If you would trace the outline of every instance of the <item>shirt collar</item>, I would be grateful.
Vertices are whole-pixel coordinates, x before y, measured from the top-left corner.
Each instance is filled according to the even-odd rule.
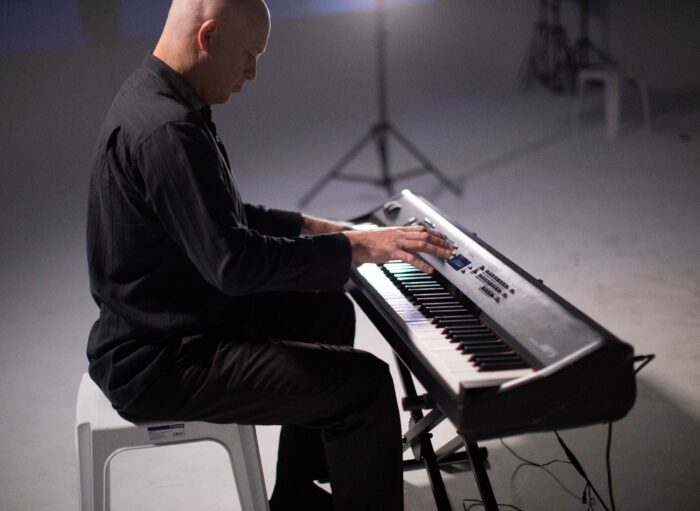
[[[151,54],[149,54],[145,57],[142,65],[160,79],[189,107],[194,111],[199,112],[205,120],[211,122],[211,111],[210,107],[192,88],[187,82],[182,75],[177,72],[164,62]]]

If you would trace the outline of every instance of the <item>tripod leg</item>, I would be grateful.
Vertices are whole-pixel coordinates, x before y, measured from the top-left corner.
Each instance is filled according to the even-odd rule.
[[[328,173],[324,176],[300,199],[299,204],[300,208],[306,206],[320,191],[324,187],[342,171],[352,160],[368,143],[372,141],[373,136],[373,132],[371,131],[362,138],[344,155],[340,159],[331,169]]]
[[[424,165],[425,169],[435,175],[442,184],[449,189],[456,195],[460,196],[462,192],[461,188],[455,183],[449,179],[438,169],[433,164],[429,159],[420,152],[418,148],[414,145],[403,135],[390,124],[388,127],[389,132],[394,135],[401,144],[417,159]]]
[[[389,196],[394,195],[393,182],[390,176],[390,166],[388,140],[386,126],[383,125],[374,132],[374,139],[377,150],[380,163],[380,168],[382,176],[382,182]]]

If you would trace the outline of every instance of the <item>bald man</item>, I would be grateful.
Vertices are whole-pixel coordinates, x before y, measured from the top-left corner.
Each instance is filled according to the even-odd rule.
[[[265,51],[270,28],[269,12],[261,0],[174,0],[157,47],[125,83],[116,96],[99,135],[91,179],[87,238],[91,289],[100,313],[90,333],[87,350],[91,375],[123,416],[134,419],[183,420],[282,425],[275,488],[270,502],[273,510],[393,511],[403,509],[400,425],[393,384],[387,365],[370,354],[353,348],[354,308],[342,291],[352,262],[381,262],[399,258],[427,271],[432,270],[415,256],[418,251],[449,257],[451,247],[441,234],[418,227],[353,231],[348,225],[307,215],[253,206],[243,201],[223,145],[212,122],[210,105],[223,103],[256,76],[257,59]],[[327,473],[331,478],[332,497],[312,482]]]

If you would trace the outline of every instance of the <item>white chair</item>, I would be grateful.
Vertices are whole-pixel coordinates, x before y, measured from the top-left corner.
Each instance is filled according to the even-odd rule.
[[[610,139],[615,139],[619,135],[621,106],[622,85],[627,82],[639,90],[642,107],[644,126],[647,131],[651,131],[651,118],[648,91],[645,81],[625,74],[616,68],[590,68],[579,71],[577,78],[577,87],[578,95],[576,119],[577,126],[581,115],[583,104],[583,95],[586,84],[591,83],[602,83],[604,88],[605,116],[606,135]]]
[[[247,426],[232,424],[217,424],[202,422],[152,422],[134,423],[124,419],[112,408],[111,404],[88,374],[84,374],[79,387],[76,412],[76,442],[79,466],[80,500],[82,511],[110,511],[110,487],[109,464],[114,455],[124,450],[202,441],[214,441],[223,446],[229,454],[242,511],[269,511],[267,496],[254,426]]]

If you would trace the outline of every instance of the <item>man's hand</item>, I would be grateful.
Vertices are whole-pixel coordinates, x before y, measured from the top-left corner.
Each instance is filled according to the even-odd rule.
[[[344,231],[343,234],[349,239],[352,249],[352,261],[360,263],[382,263],[392,260],[402,260],[427,273],[432,273],[433,269],[431,266],[417,258],[416,252],[428,253],[441,258],[451,257],[453,248],[451,244],[442,233],[422,226],[411,226],[409,227],[389,227],[363,231]]]
[[[331,233],[345,231],[352,229],[352,224],[344,222],[339,222],[316,217],[302,213],[302,226],[300,235],[314,235]]]

